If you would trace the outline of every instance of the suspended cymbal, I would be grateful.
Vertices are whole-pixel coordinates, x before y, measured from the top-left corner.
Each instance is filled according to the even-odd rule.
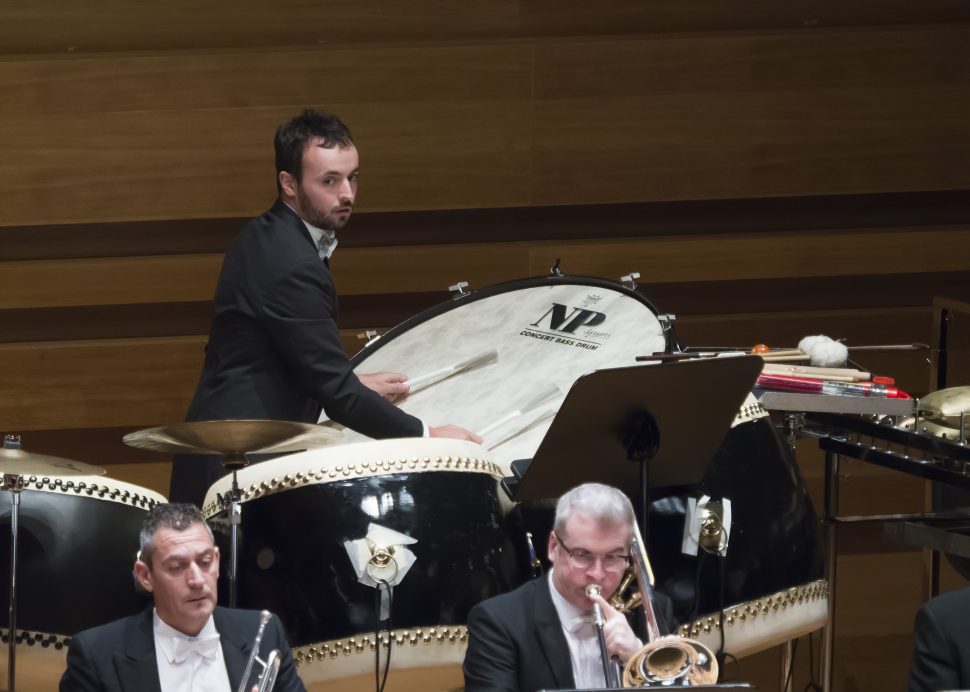
[[[286,452],[318,447],[333,443],[342,435],[339,431],[313,424],[288,421],[262,420],[221,420],[188,422],[147,429],[128,434],[122,440],[131,447],[161,452],[227,455],[238,455],[253,452]]]
[[[964,386],[939,390],[931,393],[919,400],[919,413],[922,418],[953,429],[958,429],[960,425],[960,418],[961,412],[967,412],[970,418],[970,387]]]
[[[18,448],[0,448],[0,474],[23,476],[63,476],[86,475],[102,476],[106,474],[106,470],[101,467],[64,458],[27,452]]]

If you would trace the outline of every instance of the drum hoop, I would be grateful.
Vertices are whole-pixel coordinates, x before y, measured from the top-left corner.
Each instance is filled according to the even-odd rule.
[[[164,497],[148,489],[112,479],[95,476],[82,476],[66,477],[29,475],[25,477],[24,490],[31,490],[115,502],[149,510],[155,506],[167,502]]]
[[[367,345],[350,359],[355,367],[382,346],[399,336],[430,320],[468,303],[525,288],[539,288],[566,283],[570,285],[606,288],[625,295],[640,302],[656,316],[660,314],[656,307],[642,294],[623,285],[599,277],[562,275],[558,276],[532,277],[511,280],[490,285],[450,299],[437,304],[398,324]],[[665,338],[667,347],[677,340],[671,324]]]
[[[246,479],[240,482],[240,502],[244,503],[277,494],[305,487],[341,482],[350,479],[421,473],[439,473],[443,472],[486,475],[496,480],[501,480],[503,476],[501,467],[489,458],[446,454],[427,454],[419,457],[396,455],[392,453],[369,461],[347,463],[328,468],[312,463],[302,470],[291,475],[287,473],[263,482],[250,482]],[[208,520],[229,508],[226,495],[215,490],[229,483],[229,477],[223,477],[210,487],[202,507],[202,514]],[[269,464],[274,460],[260,463]]]
[[[298,668],[304,666],[332,664],[341,657],[365,656],[369,666],[373,658],[373,650],[376,645],[373,633],[365,633],[337,639],[317,642],[293,648],[293,659]],[[390,632],[395,647],[432,646],[458,646],[463,650],[467,645],[468,631],[466,625],[431,625],[414,628],[394,629]],[[382,649],[386,650],[388,643],[388,632],[382,630],[380,637]]]
[[[815,581],[792,587],[748,601],[724,607],[724,622],[725,634],[729,636],[732,630],[742,632],[756,625],[760,618],[762,622],[804,609],[807,617],[809,608],[814,608],[813,604],[828,603],[830,596],[830,589],[827,580],[820,579]],[[718,611],[699,617],[692,622],[680,626],[676,633],[678,636],[699,639],[719,631],[720,627],[720,619]],[[761,647],[758,643],[748,643],[748,648],[737,652],[740,657],[775,646],[780,640]],[[801,629],[800,635],[816,629],[810,621],[789,623]],[[786,635],[783,640],[792,638]]]
[[[769,417],[769,412],[758,400],[753,393],[749,393],[732,422],[731,427],[732,429],[742,424]]]

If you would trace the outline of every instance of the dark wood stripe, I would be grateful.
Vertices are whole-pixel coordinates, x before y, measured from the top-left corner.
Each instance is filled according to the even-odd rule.
[[[147,463],[170,461],[170,455],[147,451],[126,446],[121,439],[127,434],[134,431],[132,428],[89,428],[71,430],[57,429],[32,431],[23,433],[21,441],[22,447],[27,452],[61,457],[101,466],[116,464]],[[14,430],[5,430],[5,434],[18,433]]]
[[[675,202],[375,213],[359,212],[340,236],[341,247],[407,246],[411,245],[622,238],[694,234],[743,233],[769,233],[823,229],[914,226],[919,227],[970,223],[970,189],[954,191]],[[221,218],[157,221],[0,227],[0,261],[224,252],[248,218]]]
[[[970,299],[970,272],[949,272],[936,274],[907,274],[892,276],[811,278],[681,283],[643,283],[638,290],[662,312],[680,316],[817,311],[832,311],[919,307],[929,307],[936,296]],[[211,313],[211,302],[184,302],[179,303],[0,310],[0,343],[196,335],[207,335]],[[447,300],[445,292],[363,295],[345,295],[340,298],[340,325],[343,330],[387,329]]]

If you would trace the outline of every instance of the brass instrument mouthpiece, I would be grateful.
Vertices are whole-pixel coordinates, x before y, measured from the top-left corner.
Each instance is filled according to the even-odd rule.
[[[602,590],[601,586],[597,584],[591,584],[586,587],[586,595],[589,597],[600,595]]]

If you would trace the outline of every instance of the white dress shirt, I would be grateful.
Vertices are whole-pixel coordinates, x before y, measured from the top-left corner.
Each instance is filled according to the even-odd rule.
[[[156,611],[153,617],[153,632],[160,684],[162,692],[230,692],[230,683],[218,633],[211,615],[207,623],[196,637],[190,637],[176,630],[161,620]]]
[[[330,258],[337,246],[338,242],[335,231],[317,227],[300,217],[311,236],[314,243],[317,247],[319,256],[322,260],[326,260]],[[295,209],[288,202],[283,203],[299,216]]]
[[[577,688],[601,688],[605,686],[601,655],[592,612],[584,612],[567,602],[558,591],[552,579],[554,568],[549,571],[548,579],[551,597],[560,620],[569,650],[574,682]]]

